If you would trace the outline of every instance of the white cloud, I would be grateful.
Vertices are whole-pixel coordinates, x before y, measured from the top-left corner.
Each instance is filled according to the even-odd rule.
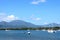
[[[50,24],[46,22],[45,22],[44,24]]]
[[[11,15],[7,16],[5,19],[4,17],[4,21],[7,21],[18,20],[18,17],[17,17],[13,15]]]
[[[15,15],[12,15],[0,14],[0,21],[4,21],[9,22],[13,20],[28,20],[39,21],[42,19],[40,18],[35,16],[34,14],[32,15],[28,18],[23,17],[23,18],[16,17]]]
[[[39,2],[37,2],[33,1],[32,4],[39,4]]]
[[[33,20],[38,21],[42,19],[40,18],[31,18],[31,20]]]
[[[46,0],[41,0],[41,2],[46,2]]]
[[[0,21],[5,21],[9,22],[13,20],[19,20],[19,18],[13,15],[12,15],[0,14]]]
[[[32,20],[36,21],[40,21],[41,19],[42,18],[36,17],[33,15],[29,18]]]
[[[46,0],[34,0],[30,3],[33,4],[40,4],[42,2],[46,2]]]

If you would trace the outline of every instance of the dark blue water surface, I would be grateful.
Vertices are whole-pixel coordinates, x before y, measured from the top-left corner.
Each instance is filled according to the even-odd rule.
[[[0,40],[60,40],[60,31],[58,31],[55,33],[49,33],[46,31],[42,31],[40,30],[41,31],[32,30],[29,32],[31,32],[30,36],[27,32],[29,31],[26,30],[11,30],[7,31],[3,30],[0,30]]]

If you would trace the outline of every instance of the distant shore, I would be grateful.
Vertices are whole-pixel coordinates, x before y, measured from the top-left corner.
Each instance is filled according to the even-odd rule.
[[[35,28],[29,27],[31,28],[0,28],[0,30],[44,30],[42,29],[47,30],[60,30],[60,27],[41,27]]]

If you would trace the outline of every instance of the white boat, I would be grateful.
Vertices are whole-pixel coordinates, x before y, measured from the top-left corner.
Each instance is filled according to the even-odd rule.
[[[31,32],[30,31],[26,32],[30,35]]]
[[[30,33],[29,31],[28,33]]]
[[[47,30],[49,34],[50,33],[55,33],[57,31],[53,30]]]
[[[44,28],[42,31],[46,31]]]
[[[5,31],[10,31],[6,29]]]

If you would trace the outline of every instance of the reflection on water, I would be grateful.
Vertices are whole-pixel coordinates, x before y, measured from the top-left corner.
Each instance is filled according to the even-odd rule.
[[[10,30],[8,31],[0,30],[0,40],[60,40],[60,31],[58,31],[55,33],[49,33],[46,31],[39,31],[41,30],[37,31],[33,30],[29,31],[30,35],[29,36],[28,31],[24,30]]]

